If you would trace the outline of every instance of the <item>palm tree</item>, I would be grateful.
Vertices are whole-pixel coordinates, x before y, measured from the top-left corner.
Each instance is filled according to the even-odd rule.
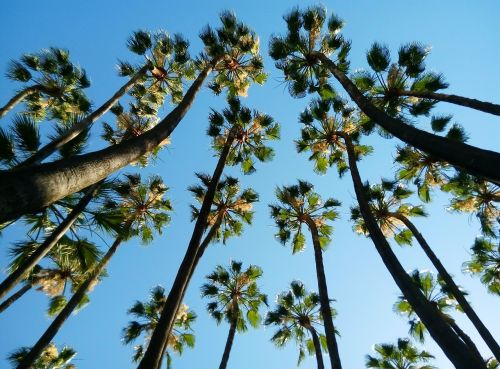
[[[202,296],[211,299],[207,305],[207,309],[211,316],[215,319],[218,324],[224,319],[230,324],[230,327],[224,351],[219,368],[220,369],[226,369],[234,338],[236,331],[242,332],[247,330],[247,320],[255,329],[259,326],[261,319],[259,312],[262,303],[267,304],[267,296],[261,293],[256,282],[262,275],[262,271],[258,266],[250,265],[246,270],[242,270],[242,262],[232,261],[229,268],[218,265],[212,273],[206,276],[208,282],[202,286],[201,290]]]
[[[482,358],[475,353],[470,351],[442,317],[439,312],[425,297],[412,281],[395,255],[381,230],[373,213],[357,167],[357,160],[363,155],[370,151],[368,147],[358,146],[359,133],[358,129],[351,128],[356,121],[352,114],[352,109],[347,108],[336,100],[329,104],[313,104],[313,109],[306,110],[301,120],[305,126],[302,131],[302,139],[297,142],[298,151],[314,151],[319,142],[322,146],[322,151],[327,154],[328,162],[332,165],[339,161],[347,164],[350,170],[359,207],[363,219],[374,245],[395,282],[423,321],[428,321],[427,325],[432,336],[457,368],[465,368],[472,365],[479,367],[485,367]],[[340,128],[329,135],[325,146],[325,130],[326,122],[333,119],[337,121],[331,124]],[[331,107],[340,119],[328,115]],[[344,173],[345,164],[340,164],[340,174]],[[315,161],[317,157],[313,154],[310,159]],[[353,120],[351,124],[346,123],[349,119]],[[344,146],[338,144],[343,142]],[[347,153],[347,161],[345,157]]]
[[[310,7],[303,11],[295,9],[285,16],[288,30],[286,36],[273,36],[270,42],[270,54],[279,69],[283,70],[285,77],[285,81],[289,82],[292,95],[302,96],[307,92],[313,92],[318,91],[323,97],[332,95],[331,88],[324,88],[329,72],[336,78],[359,108],[374,122],[388,132],[406,143],[439,159],[461,168],[466,171],[494,182],[500,182],[500,176],[496,168],[500,167],[500,154],[487,150],[480,149],[469,145],[422,131],[407,124],[402,120],[394,118],[380,110],[372,104],[346,75],[348,66],[347,55],[351,45],[339,34],[344,22],[335,15],[331,16],[327,23],[327,31],[322,35],[322,28],[326,20],[326,10],[321,7]]]
[[[76,355],[76,353],[70,346],[65,346],[59,351],[54,343],[50,343],[44,351],[40,355],[29,369],[73,369],[77,367],[70,363]],[[16,350],[8,356],[8,360],[12,363],[13,367],[21,362],[28,354],[30,349],[27,347],[23,347]]]
[[[482,283],[487,286],[488,291],[496,295],[500,295],[500,245],[497,243],[496,245],[488,239],[482,238],[476,238],[474,244],[471,248],[472,254],[471,260],[464,263],[463,267],[465,271],[474,275],[479,275]]]
[[[28,369],[53,338],[76,307],[80,303],[91,286],[96,283],[120,245],[129,238],[133,236],[139,236],[144,244],[153,240],[153,229],[161,234],[161,230],[170,220],[168,213],[172,209],[169,200],[163,198],[167,189],[160,177],[151,176],[146,183],[142,183],[139,175],[130,175],[125,175],[125,179],[116,183],[114,190],[119,199],[119,203],[112,199],[108,202],[102,212],[109,212],[122,218],[121,228],[112,245],[96,266],[92,269],[83,282],[79,284],[78,288],[71,298],[20,364],[17,369]]]
[[[314,250],[316,271],[321,309],[325,328],[326,340],[332,368],[341,369],[341,364],[330,305],[322,254],[331,239],[332,227],[326,223],[334,220],[339,216],[334,209],[341,205],[337,200],[330,198],[323,202],[318,194],[314,192],[312,184],[299,180],[297,185],[287,186],[275,189],[279,204],[270,206],[271,210],[271,215],[278,227],[278,232],[277,236],[284,245],[292,238],[292,252],[295,253],[303,250],[305,243],[305,238],[301,226],[306,225],[311,233]]]
[[[144,335],[146,344],[160,317],[161,310],[165,304],[166,298],[164,289],[160,286],[157,286],[150,291],[149,301],[145,303],[137,300],[127,313],[131,315],[137,320],[130,321],[127,326],[123,329],[123,343],[129,344],[136,340],[142,335]],[[171,368],[171,357],[169,352],[169,348],[176,353],[182,354],[185,346],[193,348],[195,343],[195,337],[192,331],[191,324],[196,320],[196,314],[185,305],[182,305],[177,315],[172,332],[167,342],[164,354],[167,360],[167,368]],[[133,362],[137,362],[142,358],[144,351],[144,343],[134,346]]]
[[[378,344],[374,346],[374,351],[376,352],[376,356],[367,355],[365,364],[366,368],[373,369],[437,369],[436,367],[426,364],[430,359],[434,358],[434,356],[424,350],[420,351],[407,339],[399,338],[396,345],[392,344]]]
[[[178,105],[152,129],[138,137],[116,145],[70,159],[24,168],[11,172],[0,172],[0,204],[0,224],[25,213],[36,210],[53,202],[60,198],[93,184],[145,154],[152,151],[168,138],[190,108],[205,80],[212,71],[216,72],[213,81],[220,88],[227,89],[229,95],[244,93],[249,82],[263,83],[266,75],[261,72],[263,67],[258,52],[258,37],[246,26],[237,20],[233,13],[223,12],[220,17],[223,26],[214,31],[208,26],[200,35],[205,45],[205,50],[197,63],[200,72]],[[4,196],[6,190],[9,196]],[[71,181],[66,180],[71,177]]]
[[[290,285],[290,290],[279,294],[277,298],[277,307],[273,310],[268,312],[264,324],[267,325],[275,325],[279,327],[271,339],[271,341],[278,347],[282,347],[293,338],[297,343],[299,347],[299,356],[297,365],[299,365],[305,357],[306,350],[311,355],[316,354],[318,369],[324,369],[322,351],[328,351],[327,347],[326,336],[318,331],[323,324],[323,317],[321,313],[320,298],[318,294],[313,292],[308,292],[302,282],[298,281],[293,281]],[[331,309],[333,317],[335,311]]]
[[[19,61],[13,59],[9,64],[6,77],[14,81],[23,83],[24,87],[9,100],[6,105],[0,108],[0,118],[22,101],[26,101],[26,113],[37,120],[41,120],[49,113],[49,119],[65,119],[69,113],[86,113],[90,108],[90,102],[82,90],[90,86],[90,82],[84,70],[72,63],[69,58],[69,51],[53,47],[34,54],[24,54]]]

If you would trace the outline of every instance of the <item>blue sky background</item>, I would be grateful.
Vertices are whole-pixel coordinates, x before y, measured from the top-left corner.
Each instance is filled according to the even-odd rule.
[[[254,226],[246,229],[242,237],[230,240],[227,245],[212,245],[205,255],[191,283],[184,302],[199,315],[195,326],[196,348],[174,358],[174,368],[197,369],[218,367],[228,330],[226,322],[218,327],[205,311],[206,302],[200,299],[200,288],[205,276],[218,264],[227,265],[231,259],[261,266],[265,272],[260,285],[273,306],[276,294],[285,289],[293,279],[302,280],[310,290],[317,290],[312,249],[309,244],[305,252],[292,256],[290,248],[281,246],[273,237],[275,230],[266,205],[274,201],[274,190],[277,185],[292,184],[299,178],[310,180],[323,197],[334,197],[342,201],[341,219],[335,222],[333,241],[324,257],[330,296],[336,300],[340,353],[345,368],[364,368],[364,357],[375,343],[390,342],[407,335],[407,321],[391,311],[399,292],[370,241],[354,234],[349,219],[349,207],[356,202],[349,174],[340,180],[334,170],[323,176],[314,174],[306,156],[296,154],[293,140],[299,135],[298,115],[307,105],[309,98],[293,100],[280,82],[282,76],[266,53],[270,34],[284,32],[285,26],[281,16],[297,3],[282,0],[262,2],[209,1],[79,1],[3,2],[0,7],[0,70],[3,74],[10,59],[51,46],[70,49],[72,59],[86,69],[93,83],[87,92],[97,107],[125,81],[116,75],[116,60],[139,61],[125,47],[126,40],[132,31],[140,28],[151,30],[165,29],[170,33],[181,33],[190,40],[192,56],[202,50],[197,34],[205,24],[218,25],[218,12],[231,9],[260,36],[262,53],[269,78],[265,86],[251,88],[244,104],[273,116],[282,125],[282,140],[273,144],[277,156],[272,163],[258,164],[256,174],[244,177],[237,168],[227,168],[226,173],[239,176],[243,187],[252,187],[260,194],[261,202],[255,206]],[[189,210],[192,199],[186,188],[195,182],[194,171],[212,172],[215,162],[205,130],[210,107],[221,109],[225,99],[213,96],[206,87],[172,137],[172,144],[162,152],[157,163],[140,173],[159,173],[169,187],[174,210],[171,224],[147,248],[134,239],[120,249],[108,268],[109,277],[94,289],[89,305],[66,323],[54,341],[59,345],[68,344],[79,353],[74,362],[80,369],[135,368],[131,361],[132,347],[120,343],[121,330],[129,320],[126,311],[136,299],[144,300],[153,286],[160,284],[169,290],[192,231]],[[367,1],[325,1],[321,3],[347,21],[343,34],[352,41],[351,69],[366,68],[365,52],[374,41],[385,41],[395,56],[401,43],[416,40],[433,47],[427,62],[428,69],[444,73],[452,93],[495,102],[500,102],[498,62],[500,55],[498,16],[500,3],[493,1]],[[431,217],[414,221],[448,269],[456,276],[457,282],[470,292],[470,298],[478,314],[496,337],[500,338],[499,298],[488,294],[479,281],[461,273],[461,264],[469,258],[468,250],[479,230],[475,217],[449,213],[446,209],[449,198],[440,194],[427,208]],[[46,315],[47,299],[42,293],[32,291],[0,317],[0,368],[8,367],[5,356],[17,347],[33,345],[51,321]],[[274,329],[261,327],[236,336],[228,368],[261,368],[290,369],[296,366],[297,352],[293,342],[280,351],[269,342]],[[434,113],[451,113],[470,135],[469,144],[498,150],[500,131],[498,117],[440,103]],[[392,176],[395,140],[386,140],[373,135],[362,140],[375,148],[374,153],[360,164],[361,175],[372,182]],[[406,268],[432,269],[418,247],[394,248]],[[8,248],[12,242],[22,239],[25,231],[20,223],[5,231],[1,239],[0,268],[4,269],[8,262]],[[486,356],[491,356],[471,325],[460,315],[457,320]],[[429,339],[425,347],[436,356],[435,365],[443,369],[452,367],[438,347]],[[0,102],[6,102],[18,86],[1,77]],[[96,123],[89,148],[101,145]],[[302,368],[316,368],[313,356],[302,363]],[[172,108],[167,104],[160,113],[163,117]],[[300,7],[318,2],[302,1]],[[419,127],[430,129],[424,119]],[[112,123],[112,115],[102,120]],[[11,113],[1,124],[10,122]]]

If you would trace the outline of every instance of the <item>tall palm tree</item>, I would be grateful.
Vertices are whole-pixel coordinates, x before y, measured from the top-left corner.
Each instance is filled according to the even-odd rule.
[[[322,255],[323,251],[331,240],[332,227],[326,223],[334,220],[339,216],[335,210],[341,203],[331,197],[322,203],[320,195],[315,193],[312,184],[299,180],[297,185],[287,186],[276,189],[276,194],[279,204],[270,205],[271,215],[278,227],[278,232],[277,236],[284,245],[292,238],[292,252],[295,253],[303,250],[305,243],[305,238],[301,226],[306,225],[311,233],[314,250],[316,273],[322,314],[325,327],[326,340],[332,368],[341,369],[341,364],[331,310]]]
[[[468,349],[435,307],[425,297],[415,285],[400,263],[383,234],[373,213],[357,166],[357,160],[371,150],[362,146],[358,148],[359,130],[350,128],[354,125],[346,123],[350,118],[356,124],[356,117],[352,116],[353,111],[336,100],[329,104],[313,104],[313,108],[306,110],[301,120],[304,125],[302,132],[302,138],[297,143],[298,151],[314,151],[319,142],[323,147],[322,151],[326,153],[328,161],[332,165],[339,161],[347,164],[350,171],[361,215],[375,247],[386,267],[396,283],[422,320],[426,323],[432,336],[457,368],[464,368],[476,365],[478,367],[484,368],[484,363],[481,357]],[[333,125],[340,128],[328,137],[325,146],[325,121],[336,120]],[[340,119],[328,114],[331,107]],[[345,164],[341,164],[339,173],[343,173]],[[316,156],[312,155],[310,160],[316,160]]]
[[[399,338],[396,344],[378,344],[374,346],[375,356],[367,355],[365,364],[366,368],[373,369],[438,369],[434,366],[426,364],[431,359],[435,357],[425,350],[421,351],[411,344],[410,340]]]
[[[161,311],[165,303],[166,299],[165,290],[160,286],[156,286],[150,292],[149,300],[145,303],[137,300],[127,313],[131,315],[137,320],[130,321],[123,330],[123,343],[129,344],[135,341],[142,335],[144,335],[145,344],[149,339],[151,333],[155,328],[159,319]],[[177,315],[173,330],[169,338],[164,352],[167,362],[167,368],[171,368],[171,357],[169,349],[178,354],[182,354],[185,346],[193,348],[195,343],[195,337],[192,331],[191,324],[196,320],[196,314],[185,305],[182,305]],[[144,344],[137,344],[134,348],[133,362],[137,362],[142,358],[144,351]]]
[[[192,105],[198,92],[211,72],[215,71],[213,82],[218,88],[227,89],[229,96],[244,93],[250,82],[263,83],[266,75],[262,72],[263,67],[258,51],[258,37],[246,26],[237,20],[233,13],[225,12],[220,15],[222,26],[214,31],[208,26],[200,35],[205,45],[205,51],[196,63],[200,72],[177,106],[151,130],[126,142],[70,159],[23,168],[10,172],[0,172],[0,224],[28,212],[33,211],[49,204],[62,197],[86,187],[98,181],[154,149],[169,137]],[[9,196],[4,196],[6,190]]]
[[[218,265],[212,273],[206,276],[208,282],[202,286],[201,290],[202,296],[211,299],[207,305],[207,309],[211,316],[215,319],[218,324],[224,319],[230,324],[230,327],[219,369],[226,369],[230,353],[233,343],[236,331],[241,332],[247,330],[247,321],[256,329],[260,324],[261,318],[259,310],[263,303],[267,306],[267,296],[259,291],[257,281],[262,275],[262,269],[251,264],[246,270],[242,270],[242,262],[232,261],[229,268]]]
[[[78,288],[71,298],[37,342],[32,348],[30,352],[19,365],[17,369],[28,369],[54,337],[75,308],[80,303],[91,286],[96,283],[120,245],[129,238],[133,236],[139,236],[144,243],[151,242],[154,230],[161,234],[162,229],[170,220],[168,213],[171,209],[170,201],[164,198],[167,188],[160,177],[151,176],[146,183],[142,183],[139,175],[129,175],[125,176],[124,180],[117,182],[114,188],[120,202],[110,199],[103,210],[115,214],[121,218],[122,222],[121,229],[111,246],[99,262],[91,271],[83,282],[79,284]]]
[[[476,238],[474,244],[471,248],[472,254],[471,260],[464,263],[463,267],[466,272],[476,275],[480,275],[481,282],[486,285],[489,292],[500,296],[500,244],[495,244],[490,240],[483,238]]]
[[[359,108],[374,122],[388,132],[406,143],[439,159],[461,168],[466,171],[494,182],[500,182],[500,176],[496,168],[500,167],[500,154],[425,132],[409,125],[400,119],[394,118],[377,108],[356,86],[346,75],[348,66],[347,55],[351,45],[339,34],[344,22],[335,15],[331,16],[327,23],[327,31],[322,34],[322,29],[326,19],[326,10],[321,7],[310,7],[303,11],[295,9],[284,17],[287,24],[287,34],[283,36],[273,36],[269,45],[271,57],[277,61],[276,66],[283,71],[285,76],[285,81],[289,82],[292,95],[303,96],[307,92],[318,92],[324,96],[332,94],[326,94],[323,87],[329,74],[336,78]]]
[[[54,343],[50,343],[44,351],[40,355],[29,369],[73,369],[77,367],[70,363],[76,355],[76,353],[70,346],[65,346],[59,351]],[[8,359],[14,367],[24,359],[29,352],[29,347],[23,347],[16,350],[9,355]]]
[[[326,336],[320,332],[321,327],[323,324],[323,317],[321,313],[320,298],[318,294],[313,292],[308,292],[302,282],[298,281],[293,281],[290,285],[290,290],[279,294],[277,298],[277,305],[275,309],[268,312],[264,324],[267,325],[275,325],[279,327],[270,340],[278,347],[282,347],[293,338],[299,346],[299,356],[297,365],[299,365],[305,357],[306,351],[311,355],[315,354],[317,362],[318,369],[323,369],[324,365],[322,355],[322,351],[328,351],[327,347]],[[336,313],[332,308],[332,316]]]

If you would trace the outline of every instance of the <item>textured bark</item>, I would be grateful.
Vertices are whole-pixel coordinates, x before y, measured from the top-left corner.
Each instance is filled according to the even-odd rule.
[[[309,327],[308,329],[312,337],[313,342],[315,350],[315,354],[317,361],[318,369],[324,369],[324,366],[322,354],[320,341],[316,332],[314,328],[313,327]]]
[[[429,302],[413,282],[400,263],[379,227],[371,211],[357,166],[354,147],[350,137],[342,132],[336,132],[339,136],[343,137],[346,144],[349,165],[356,195],[364,221],[374,245],[391,275],[403,294],[426,327],[432,337],[457,369],[487,369],[481,356],[476,355],[456,334],[449,324],[445,321],[436,307]]]
[[[95,195],[100,186],[100,182],[91,186],[85,195],[81,198],[79,202],[62,222],[27,259],[0,284],[0,299],[2,298],[24,278],[57,243],[66,233],[71,227],[79,216],[90,202]]]
[[[35,211],[79,190],[97,182],[134,161],[141,156],[150,152],[159,146],[161,142],[168,138],[188,111],[207,76],[212,71],[211,67],[207,67],[199,75],[187,91],[182,101],[155,127],[141,135],[116,145],[111,146],[101,150],[78,156],[39,165],[23,167],[9,171],[0,171],[0,223],[14,219],[24,214]]]
[[[438,93],[430,91],[404,91],[395,91],[396,94],[400,96],[408,96],[429,99],[441,101],[450,103],[478,110],[495,115],[500,115],[500,105],[488,102],[481,101],[479,100],[451,94]]]
[[[384,112],[375,107],[359,90],[347,76],[341,71],[337,67],[328,57],[321,53],[316,53],[312,55],[319,59],[322,63],[334,76],[340,83],[347,92],[351,98],[362,111],[377,124],[396,137],[404,142],[429,154],[436,158],[447,162],[462,169],[468,173],[482,177],[497,184],[500,183],[500,154],[493,151],[481,149],[467,144],[455,141],[420,130],[409,125],[400,120],[391,117]]]
[[[72,127],[63,135],[55,139],[43,147],[34,154],[19,165],[19,167],[37,164],[41,162],[64,145],[72,140],[92,125],[93,123],[107,112],[146,74],[150,67],[150,63],[147,63],[125,84],[119,89],[115,93],[112,97],[101,106],[77,124]]]
[[[15,95],[7,102],[5,106],[1,107],[0,108],[0,118],[4,117],[6,114],[18,104],[23,101],[26,97],[34,93],[38,92],[42,92],[45,88],[41,85],[34,85],[23,89]]]
[[[49,345],[64,323],[80,302],[92,284],[100,275],[122,242],[122,238],[118,237],[98,264],[89,275],[85,281],[81,284],[62,310],[53,321],[44,333],[17,367],[16,369],[27,369],[31,368],[36,359],[40,356],[44,349]]]
[[[311,232],[314,249],[316,271],[320,301],[321,313],[322,314],[326,338],[332,369],[341,369],[342,367],[337,343],[335,333],[331,311],[330,300],[328,293],[321,248],[317,226],[312,219],[309,217],[306,221]]]
[[[231,322],[229,331],[224,350],[220,365],[219,364],[219,369],[226,369],[229,358],[230,353],[233,343],[236,331],[237,319],[237,318],[233,316],[233,318]],[[237,309],[233,305],[233,311]]]
[[[184,257],[171,288],[157,325],[153,332],[148,346],[144,356],[138,366],[138,369],[159,369],[159,364],[163,348],[166,341],[171,333],[177,312],[186,291],[188,283],[193,272],[193,266],[196,262],[196,258],[198,253],[201,240],[207,225],[207,220],[217,187],[219,181],[221,177],[230,149],[232,143],[234,139],[232,134],[230,134],[224,146],[213,174],[210,185],[205,196],[189,243]]]
[[[0,313],[4,311],[11,305],[20,298],[33,287],[28,283],[23,286],[23,287],[8,298],[3,302],[0,305]]]
[[[467,300],[459,288],[455,283],[452,277],[435,254],[415,225],[406,217],[400,214],[391,214],[391,216],[403,222],[416,238],[419,244],[434,266],[442,278],[461,307],[463,311],[467,316],[497,359],[500,360],[500,347],[490,332],[481,320]]]

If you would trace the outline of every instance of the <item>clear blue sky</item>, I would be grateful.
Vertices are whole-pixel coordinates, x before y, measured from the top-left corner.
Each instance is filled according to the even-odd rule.
[[[246,229],[242,237],[230,240],[226,246],[213,245],[204,257],[193,279],[185,301],[199,315],[195,326],[196,348],[174,358],[174,368],[199,369],[218,367],[228,329],[227,324],[216,325],[206,312],[199,290],[205,276],[218,264],[227,264],[234,259],[261,266],[265,272],[260,287],[269,295],[272,306],[276,294],[286,288],[292,279],[301,279],[311,291],[316,289],[312,247],[295,256],[273,238],[275,228],[266,208],[274,199],[274,186],[294,183],[297,177],[309,180],[324,197],[334,196],[342,201],[341,219],[336,222],[333,241],[324,256],[330,295],[337,301],[340,354],[346,369],[364,367],[364,357],[375,343],[388,342],[407,335],[407,321],[391,312],[398,291],[370,241],[353,234],[349,220],[349,208],[356,201],[349,176],[339,181],[334,170],[324,176],[314,174],[306,156],[296,154],[293,141],[299,134],[298,116],[310,99],[293,100],[280,82],[281,75],[267,55],[269,35],[285,31],[282,15],[297,3],[282,0],[245,2],[227,1],[90,1],[72,2],[55,1],[1,2],[0,11],[0,70],[3,75],[9,59],[50,46],[69,48],[72,59],[86,69],[92,81],[88,94],[97,106],[107,98],[125,81],[116,76],[117,59],[135,61],[134,56],[125,48],[125,41],[132,31],[140,28],[151,30],[164,29],[171,33],[183,33],[190,41],[193,56],[202,49],[197,34],[206,23],[216,26],[218,13],[226,8],[232,10],[260,36],[262,53],[269,78],[265,87],[253,86],[244,101],[246,105],[272,115],[282,126],[282,140],[275,144],[276,158],[272,163],[258,165],[256,174],[244,177],[235,167],[226,171],[240,177],[244,187],[252,187],[260,193],[261,201],[256,207],[254,226]],[[131,361],[132,347],[120,343],[121,330],[129,319],[125,312],[136,299],[145,300],[150,288],[161,283],[168,291],[192,231],[188,207],[192,200],[186,188],[195,182],[194,171],[211,172],[215,163],[205,131],[210,107],[222,108],[223,97],[214,97],[205,89],[172,137],[172,143],[161,155],[157,163],[141,173],[157,173],[163,176],[175,209],[171,225],[147,248],[132,240],[120,250],[108,268],[109,276],[91,293],[91,304],[67,322],[54,341],[59,345],[68,344],[78,352],[75,362],[80,369],[135,368]],[[500,3],[493,1],[367,1],[325,1],[320,3],[346,20],[344,35],[352,40],[351,69],[366,68],[365,52],[373,41],[386,42],[394,54],[401,43],[416,40],[433,47],[427,63],[429,69],[444,73],[453,93],[495,102],[500,102],[498,62],[500,54],[498,18]],[[475,218],[446,212],[448,197],[440,196],[428,207],[431,217],[415,222],[443,262],[469,292],[474,307],[496,337],[500,338],[499,299],[487,294],[478,280],[462,274],[460,268],[479,229]],[[42,293],[32,291],[0,317],[0,367],[7,367],[6,355],[16,347],[32,345],[50,323],[45,312],[48,300]],[[273,329],[262,328],[236,336],[228,367],[241,369],[260,368],[290,369],[295,367],[297,352],[293,344],[279,351],[269,342]],[[454,120],[463,124],[470,136],[470,144],[498,150],[500,127],[498,118],[461,108],[440,104],[434,112],[454,114]],[[374,136],[363,140],[375,147],[375,152],[360,164],[363,178],[373,182],[392,175],[395,140],[384,140]],[[406,269],[432,269],[418,248],[395,248]],[[4,233],[0,253],[0,269],[6,268],[9,244],[23,238],[23,226],[16,225]],[[452,367],[437,346],[429,339],[426,347],[437,357],[435,365],[443,369]],[[471,325],[460,315],[457,320],[476,342],[486,357],[489,353]],[[17,86],[1,77],[0,102],[6,102]],[[313,357],[302,363],[305,369],[317,367]],[[97,145],[100,137],[95,133],[90,143]],[[301,7],[317,2],[300,1]],[[419,127],[428,129],[428,124],[423,121]],[[169,113],[169,105],[160,114]]]

